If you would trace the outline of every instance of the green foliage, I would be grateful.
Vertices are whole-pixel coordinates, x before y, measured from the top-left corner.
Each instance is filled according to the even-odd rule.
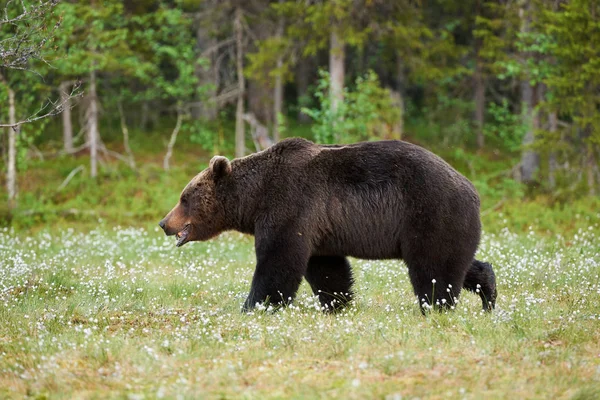
[[[302,111],[314,119],[313,132],[316,141],[322,143],[342,142],[346,143],[364,140],[375,140],[392,136],[393,125],[397,123],[401,117],[399,108],[393,104],[389,91],[381,87],[377,75],[371,70],[363,77],[356,78],[354,90],[344,89],[344,100],[338,104],[336,110],[332,110],[331,103],[331,97],[329,93],[329,73],[320,70],[320,77],[315,95],[319,103],[319,108],[313,109],[303,108]]]
[[[190,121],[182,124],[182,130],[190,132],[190,138],[191,142],[200,145],[202,148],[212,152],[217,146],[215,142],[218,137],[218,133],[201,121]]]
[[[600,144],[600,114],[598,110],[600,106],[600,57],[598,50],[600,43],[600,10],[597,2],[593,0],[576,0],[563,4],[559,10],[549,10],[544,13],[543,28],[550,41],[550,45],[542,50],[553,57],[554,61],[545,76],[544,82],[552,93],[552,97],[549,101],[551,108],[558,109],[562,113],[571,115],[575,124],[582,129],[590,129],[586,139],[587,144]]]
[[[245,75],[251,78],[266,84],[271,83],[274,78],[282,75],[284,82],[292,79],[293,56],[292,58],[293,46],[293,42],[291,38],[279,37],[271,37],[259,42],[256,50],[247,54],[248,63],[245,69]],[[281,66],[278,66],[278,61],[282,62]]]
[[[64,157],[60,159],[48,161],[32,161],[29,170],[21,173],[27,177],[27,182],[21,190],[18,207],[14,212],[11,225],[15,227],[23,228],[49,224],[80,222],[92,222],[104,219],[121,224],[132,224],[159,219],[160,214],[171,208],[181,190],[193,175],[194,175],[207,165],[192,155],[188,155],[184,167],[176,167],[168,174],[163,171],[161,166],[154,164],[146,164],[136,172],[123,165],[111,165],[104,168],[97,180],[91,180],[88,173],[85,169],[74,176],[64,188],[58,189],[69,174],[78,166],[87,164],[87,160],[80,160]]]
[[[15,112],[17,121],[21,121],[44,114],[52,110],[53,94],[47,84],[37,74],[19,71],[11,71],[7,78],[7,84],[3,85],[0,81],[0,103],[7,106],[0,108],[0,123],[8,123],[8,86],[15,92]],[[26,169],[30,160],[29,154],[31,147],[46,128],[49,122],[49,118],[45,118],[29,123],[20,125],[16,143],[17,159],[17,170],[22,170]],[[0,133],[0,139],[4,134],[4,128]],[[6,169],[6,165],[2,165],[2,170]],[[39,67],[38,70],[44,70],[44,67]]]
[[[522,117],[518,114],[514,114],[511,110],[507,99],[503,99],[500,105],[492,102],[488,103],[487,112],[488,118],[484,128],[484,133],[494,144],[511,152],[516,152],[521,149],[521,144],[527,128],[523,123]]]
[[[600,45],[599,12],[597,0],[562,1],[532,0],[515,2],[436,0],[427,3],[404,0],[388,2],[365,0],[238,2],[191,0],[126,2],[74,0],[61,2],[37,26],[24,21],[25,29],[43,26],[45,31],[30,30],[33,43],[46,36],[47,64],[35,62],[26,65],[41,75],[2,70],[8,84],[16,93],[18,120],[38,112],[47,99],[57,99],[55,88],[63,81],[86,80],[93,69],[97,74],[102,140],[113,150],[122,152],[117,104],[122,104],[134,152],[164,146],[176,110],[188,114],[191,103],[202,103],[208,95],[231,94],[235,79],[231,11],[239,5],[244,13],[245,76],[250,79],[246,99],[255,107],[254,87],[269,88],[279,75],[286,82],[285,103],[288,115],[276,116],[282,136],[305,136],[323,142],[345,142],[393,137],[392,126],[403,119],[408,138],[430,148],[437,146],[457,152],[450,157],[474,170],[467,169],[486,198],[511,198],[523,195],[523,190],[508,173],[519,161],[516,153],[531,149],[540,155],[539,188],[530,195],[552,190],[556,201],[566,202],[590,190],[598,180],[597,164],[600,141]],[[225,95],[218,101],[221,115],[211,123],[185,119],[179,140],[199,151],[228,152],[232,149],[232,108]],[[19,186],[25,189],[33,143],[44,153],[55,153],[60,147],[60,121],[54,120],[22,126],[18,141]],[[486,88],[484,132],[488,148],[481,150],[490,158],[509,158],[511,164],[492,177],[468,150],[474,145],[473,118],[473,72],[477,66]],[[332,112],[327,75],[311,81],[317,68],[326,66],[332,31],[344,41],[347,85],[344,102]],[[539,124],[533,145],[521,147],[525,126],[533,126],[534,119],[521,113],[522,82],[539,86],[536,96]],[[315,98],[294,95],[295,63],[305,57],[300,89],[317,84]],[[14,39],[21,29],[14,24],[1,24],[0,42]],[[299,124],[289,115],[303,109],[315,122],[313,126]],[[77,119],[85,114],[86,102],[80,102],[73,113],[75,132],[83,128]],[[7,2],[8,16],[15,16],[23,3],[29,7],[37,1]],[[402,96],[403,116],[385,88],[389,87]],[[150,108],[152,135],[140,114]],[[0,84],[0,104],[7,104],[6,86]],[[549,130],[550,114],[560,120],[557,130]],[[556,187],[551,189],[549,160],[556,160],[552,174]],[[0,121],[7,121],[7,107],[0,107]],[[218,67],[208,73],[209,59]],[[34,206],[36,195],[25,201]],[[278,26],[281,21],[284,29],[280,36]]]
[[[115,88],[117,96],[107,97],[108,100],[133,101],[163,100],[170,104],[187,101],[201,95],[204,88],[199,86],[195,71],[204,61],[198,57],[194,49],[195,39],[191,31],[192,18],[173,5],[165,2],[159,2],[157,7],[139,12],[124,9],[124,2],[112,0],[98,3],[80,2],[62,2],[58,9],[63,19],[62,28],[56,39],[58,45],[68,50],[66,57],[58,58],[55,63],[63,77],[85,76],[92,70],[99,71],[104,79]]]
[[[273,6],[279,14],[287,17],[290,22],[286,33],[288,37],[303,39],[303,55],[314,55],[320,50],[328,46],[330,35],[333,29],[351,46],[361,47],[365,42],[372,28],[365,23],[364,17],[376,12],[376,5],[369,1],[363,2],[358,6],[354,0],[334,0],[325,2],[313,2],[306,4],[293,1],[288,1]]]
[[[286,116],[282,113],[278,113],[276,117],[277,128],[280,135],[281,136],[285,137],[287,135],[288,131],[288,120]]]
[[[408,121],[412,128],[411,130],[419,139],[432,143],[442,143],[446,146],[458,146],[469,144],[473,137],[471,116],[473,111],[474,105],[473,100],[449,96],[444,89],[440,91],[430,98],[427,105],[423,106],[421,112],[412,118]]]
[[[109,0],[107,1],[91,3],[87,1],[61,2],[58,6],[57,11],[61,16],[62,20],[61,29],[55,40],[59,47],[67,49],[67,57],[57,58],[54,62],[64,75],[87,75],[91,70],[124,71],[134,71],[145,66],[138,64],[133,56],[133,51],[128,42],[126,22],[122,1]]]

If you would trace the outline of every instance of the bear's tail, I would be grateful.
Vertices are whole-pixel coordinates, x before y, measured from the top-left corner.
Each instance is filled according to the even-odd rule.
[[[486,311],[494,310],[497,296],[496,281],[494,272],[490,263],[479,261],[474,259],[467,273],[463,286],[463,288],[476,293],[481,297],[483,309]]]

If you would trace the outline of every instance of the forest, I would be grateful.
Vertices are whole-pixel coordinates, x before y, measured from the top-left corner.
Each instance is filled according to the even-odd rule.
[[[330,1],[86,1],[40,1],[7,1],[0,24],[1,61],[0,73],[3,179],[6,201],[2,213],[6,222],[65,215],[70,209],[87,214],[93,206],[70,201],[79,191],[111,184],[111,174],[129,174],[123,167],[131,168],[136,183],[149,178],[147,170],[153,166],[184,166],[217,152],[238,157],[262,149],[286,136],[302,136],[324,143],[401,138],[433,149],[468,175],[495,204],[516,198],[537,199],[550,206],[586,197],[596,198],[600,181],[598,164],[600,73],[600,17],[597,2],[591,0],[421,1],[334,0]]]

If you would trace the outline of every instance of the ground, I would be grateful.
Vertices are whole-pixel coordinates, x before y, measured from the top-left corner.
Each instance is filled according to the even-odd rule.
[[[137,228],[101,226],[90,231],[67,228],[28,234],[7,229],[0,231],[0,398],[81,398],[171,398],[175,396],[217,398],[569,398],[590,399],[600,397],[600,263],[598,224],[565,238],[527,233],[514,234],[506,229],[497,234],[485,233],[477,257],[493,262],[498,278],[500,298],[492,315],[480,312],[480,301],[474,294],[464,293],[456,312],[422,317],[415,302],[405,266],[397,261],[353,261],[356,278],[356,304],[338,315],[325,315],[318,311],[318,303],[304,282],[295,305],[277,313],[256,312],[245,315],[239,313],[254,267],[253,238],[230,232],[206,243],[196,243],[179,249],[155,227]]]

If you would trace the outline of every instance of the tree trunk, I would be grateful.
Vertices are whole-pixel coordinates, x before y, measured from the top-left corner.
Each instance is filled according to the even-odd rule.
[[[279,127],[280,117],[282,113],[283,99],[283,81],[281,71],[283,65],[283,61],[281,55],[277,60],[277,65],[278,73],[275,80],[274,95],[273,122],[273,139],[276,144],[280,140],[280,136]],[[284,27],[283,22],[283,17],[280,16],[278,21],[277,32],[277,37],[280,38],[283,36]],[[283,4],[283,0],[279,0],[279,4]]]
[[[163,167],[166,171],[170,169],[169,161],[172,156],[174,146],[176,142],[177,136],[182,124],[183,117],[183,113],[179,105],[177,108],[177,119],[175,128],[172,132],[170,140],[168,145],[167,152],[163,161]]]
[[[210,50],[218,48],[218,44],[205,24],[200,20],[196,29],[196,46],[199,57],[206,57],[209,61],[208,66],[200,65],[196,65],[195,74],[198,79],[198,87],[208,88],[208,92],[201,98],[197,99],[194,105],[191,109],[191,117],[195,119],[202,119],[211,121],[217,118],[218,112],[218,104],[212,100],[217,96],[218,80],[218,70],[215,75],[215,61],[217,50]],[[207,4],[201,7],[200,12],[206,12],[209,5]]]
[[[129,133],[121,101],[119,100],[117,104],[120,117],[121,128],[123,135],[123,143],[125,151],[127,155],[128,163],[131,168],[134,169],[136,168],[135,159],[130,147],[129,142]]]
[[[484,124],[485,100],[485,84],[481,69],[481,64],[479,60],[476,60],[475,72],[473,77],[474,91],[475,113],[474,117],[477,137],[477,145],[480,150],[485,146],[485,139],[483,130]]]
[[[72,82],[68,81],[62,82],[59,86],[60,98],[61,96],[61,102],[64,106],[62,113],[63,131],[63,141],[64,149],[67,153],[71,153],[73,149],[73,133],[71,115],[71,105],[69,91],[69,87],[72,86]]]
[[[338,110],[339,104],[343,102],[343,93],[345,73],[344,63],[345,55],[344,40],[334,28],[331,34],[329,66],[330,72],[331,111],[334,113]]]
[[[539,117],[535,111],[536,101],[536,88],[532,87],[529,81],[529,73],[526,71],[525,77],[521,80],[521,97],[523,109],[523,122],[527,129],[522,142],[521,173],[521,181],[526,184],[534,184],[534,176],[539,166],[539,155],[529,147],[534,143],[534,132],[539,126]],[[528,34],[530,27],[530,15],[529,17],[530,7],[529,0],[522,0],[519,12],[521,20],[521,33]],[[525,53],[521,56],[526,59],[532,55]]]
[[[279,129],[282,115],[283,103],[283,85],[282,78],[279,74],[276,78],[274,92],[274,98],[273,121],[273,138],[276,143],[280,140],[280,134]],[[281,68],[282,64],[281,58],[277,62],[278,68]]]
[[[17,191],[16,184],[16,139],[20,127],[15,125],[7,128],[8,132],[8,152],[7,181],[8,207],[10,211],[16,206],[16,195]],[[6,84],[8,93],[9,119],[9,124],[16,124],[16,116],[15,93],[2,76],[2,80]]]
[[[146,131],[148,127],[148,123],[149,107],[148,102],[149,101],[145,100],[142,102],[142,106],[140,118],[140,128],[142,131]]]
[[[99,138],[98,127],[98,111],[96,87],[96,71],[93,69],[90,73],[89,93],[90,101],[88,115],[88,136],[90,151],[90,171],[93,178],[97,177],[98,147]]]
[[[236,112],[235,151],[235,157],[243,157],[245,153],[245,143],[244,122],[243,118],[244,110],[244,105],[245,83],[243,72],[243,46],[242,9],[238,6],[235,11],[235,17],[234,26],[236,38],[236,59],[238,83],[238,92]]]
[[[474,77],[474,90],[475,112],[475,120],[477,139],[477,145],[479,149],[483,148],[485,144],[485,139],[483,130],[484,124],[485,98],[485,84],[482,76],[480,67],[478,62],[477,64]]]
[[[254,114],[248,113],[244,115],[244,120],[250,125],[251,135],[253,140],[255,144],[256,151],[263,150],[273,145],[274,141],[270,138],[268,132],[268,128],[259,122]]]
[[[524,124],[528,127],[522,142],[523,151],[521,161],[521,182],[528,184],[533,184],[535,180],[535,174],[539,166],[539,157],[537,153],[529,147],[534,143],[534,133],[539,127],[539,116],[535,109],[536,102],[534,93],[536,88],[532,87],[527,79],[521,81],[521,90],[523,106],[523,112]]]
[[[597,165],[595,160],[593,148],[591,144],[588,144],[587,153],[587,180],[588,192],[590,196],[595,196],[596,194],[595,176],[594,175]]]
[[[548,175],[549,185],[550,189],[556,189],[556,178],[555,173],[558,168],[558,164],[556,155],[556,151],[551,151],[549,155],[548,166]],[[558,121],[557,112],[553,111],[548,115],[549,121],[549,132],[554,133],[558,132]]]
[[[392,104],[397,107],[400,111],[400,117],[396,123],[391,127],[391,137],[388,138],[397,140],[401,139],[403,132],[403,120],[404,114],[403,110],[404,108],[404,104],[402,96],[398,91],[390,89],[390,96]]]
[[[402,57],[398,52],[396,55],[396,90],[391,92],[393,99],[393,103],[398,105],[400,112],[400,118],[398,122],[393,129],[394,135],[397,136],[397,139],[400,139],[403,134],[404,121],[405,113],[405,103],[404,99],[405,93],[405,83],[406,79],[405,72],[405,66]]]
[[[310,78],[310,73],[312,65],[311,59],[302,57],[299,61],[297,65],[295,77],[299,109],[297,117],[299,122],[304,123],[308,123],[312,120],[309,116],[301,111],[301,108],[307,106],[307,100],[309,97],[308,90]]]
[[[475,124],[478,149],[482,149],[485,144],[485,139],[483,131],[484,123],[485,99],[485,83],[483,78],[482,65],[482,61],[480,55],[481,39],[476,38],[474,42],[475,64],[475,68],[473,78],[474,99],[475,107],[474,120]],[[475,5],[475,12],[477,16],[481,14],[480,0],[476,0]]]
[[[244,112],[248,111],[256,116],[259,120],[267,125],[270,125],[271,121],[274,121],[273,110],[274,112],[273,101],[273,87],[259,81],[249,79],[251,80],[245,80],[245,95],[244,101],[245,108]]]

